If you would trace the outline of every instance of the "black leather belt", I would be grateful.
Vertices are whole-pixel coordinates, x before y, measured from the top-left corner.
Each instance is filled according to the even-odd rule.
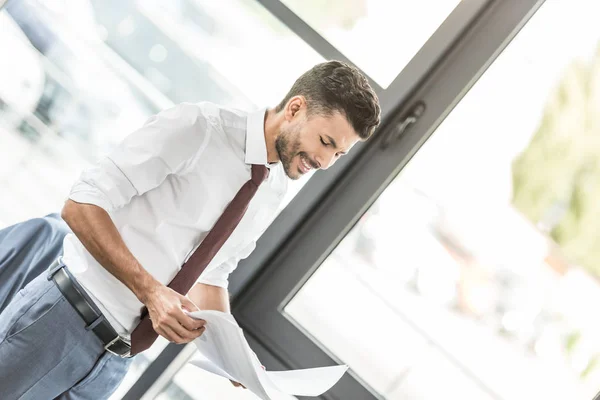
[[[82,318],[86,324],[86,329],[93,331],[102,342],[106,351],[123,358],[127,358],[131,357],[130,351],[131,347],[129,343],[119,336],[85,292],[74,279],[65,266],[60,264],[59,261],[55,261],[50,268],[51,274],[48,278],[53,280],[62,294],[66,299]]]

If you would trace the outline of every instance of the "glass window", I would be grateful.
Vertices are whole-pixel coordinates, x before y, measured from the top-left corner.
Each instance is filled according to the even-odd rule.
[[[284,313],[316,342],[350,366],[356,375],[387,399],[426,398],[523,399],[590,399],[597,393],[600,376],[600,331],[595,304],[600,297],[600,243],[598,238],[600,181],[599,109],[600,89],[600,28],[596,20],[600,7],[595,1],[547,1],[328,258],[286,306]]]
[[[92,2],[95,17],[103,32],[106,44],[170,98],[175,102],[207,100],[244,109],[257,106],[276,105],[283,97],[299,75],[323,60],[317,53],[257,3],[238,0],[227,0],[216,2],[208,0],[148,1],[129,1],[111,0]]]
[[[409,62],[457,5],[461,0],[449,0],[445,1],[431,0],[412,1],[406,0],[397,1],[375,0],[337,0],[324,2],[317,0],[281,0],[294,12],[382,86],[386,88]]]
[[[11,195],[0,198],[0,225],[4,226],[35,216],[59,210],[70,186],[83,168],[144,122],[148,116],[175,103],[207,101],[247,110],[276,105],[299,75],[323,59],[306,44],[257,3],[232,0],[219,2],[183,0],[171,2],[147,1],[115,1],[67,2],[73,7],[57,7],[55,2],[40,3],[34,0],[10,1],[0,13],[3,35],[0,39],[3,49],[10,49],[11,62],[0,65],[0,146],[12,152],[4,152],[0,165],[0,190]],[[293,194],[309,179],[305,178],[294,184]]]
[[[79,37],[67,29],[69,15],[56,14],[54,10],[34,1],[11,1],[0,13],[2,50],[10,53],[10,63],[0,63],[0,120],[2,157],[0,173],[0,191],[11,194],[0,197],[0,221],[5,225],[59,210],[66,194],[82,168],[88,165],[95,157],[142,123],[149,114],[158,111],[159,105],[130,82],[122,78],[116,67],[105,62],[98,52],[82,39],[89,31]],[[83,10],[78,10],[78,18],[89,22],[89,15]]]

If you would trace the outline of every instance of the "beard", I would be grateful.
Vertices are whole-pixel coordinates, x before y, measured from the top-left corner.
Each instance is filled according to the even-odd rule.
[[[299,132],[299,128],[282,131],[277,138],[275,144],[276,150],[285,172],[290,179],[296,180],[300,178],[302,174],[297,171],[291,171],[291,165],[294,158],[295,157],[303,152],[298,151],[300,147]]]

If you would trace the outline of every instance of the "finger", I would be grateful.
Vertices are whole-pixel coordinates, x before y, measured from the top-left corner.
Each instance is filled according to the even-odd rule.
[[[194,331],[195,337],[196,338],[200,337],[206,331],[206,327],[204,326]]]
[[[180,344],[185,343],[185,339],[182,337],[169,326],[163,326],[159,328],[160,332],[156,331],[162,336],[166,338],[169,342]]]
[[[183,308],[188,311],[198,311],[199,309],[190,299],[185,296],[181,295],[180,296],[180,300]]]
[[[203,320],[197,320],[185,314],[182,309],[178,312],[174,313],[173,317],[184,327],[189,331],[193,331],[204,327],[206,322]]]
[[[230,382],[231,382],[233,386],[237,387],[241,387],[245,389],[247,388],[243,385],[241,383],[230,380]]]
[[[199,329],[191,331],[192,337],[191,341],[199,337],[204,333],[206,328],[204,327],[202,327]]]
[[[164,314],[160,316],[156,319],[152,321],[154,330],[166,338],[173,342],[178,342],[175,340],[180,339],[185,337],[185,330],[181,330],[181,326],[176,318],[172,315],[174,311],[169,312],[171,313]],[[178,337],[170,337],[174,332]]]
[[[183,343],[187,343],[198,337],[196,336],[197,330],[189,330],[180,324],[176,321],[175,320],[173,325],[168,326],[178,335],[184,340]]]
[[[171,326],[172,329],[180,336],[184,339],[185,339],[185,343],[187,343],[197,338],[202,335],[205,331],[205,326],[201,326],[200,328],[190,330],[183,326],[179,324],[176,326]]]
[[[173,315],[163,317],[158,325],[160,329],[162,329],[168,339],[175,343],[187,343],[195,338],[192,332],[183,327]]]

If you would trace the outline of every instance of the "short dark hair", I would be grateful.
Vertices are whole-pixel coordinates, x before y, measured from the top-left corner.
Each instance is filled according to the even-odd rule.
[[[363,140],[368,139],[380,122],[380,107],[378,98],[365,76],[356,68],[340,61],[330,61],[316,65],[299,77],[285,97],[276,108],[276,112],[281,111],[292,97],[300,95],[306,98],[309,115],[315,113],[321,115],[331,115],[337,111],[344,115],[353,128]]]

